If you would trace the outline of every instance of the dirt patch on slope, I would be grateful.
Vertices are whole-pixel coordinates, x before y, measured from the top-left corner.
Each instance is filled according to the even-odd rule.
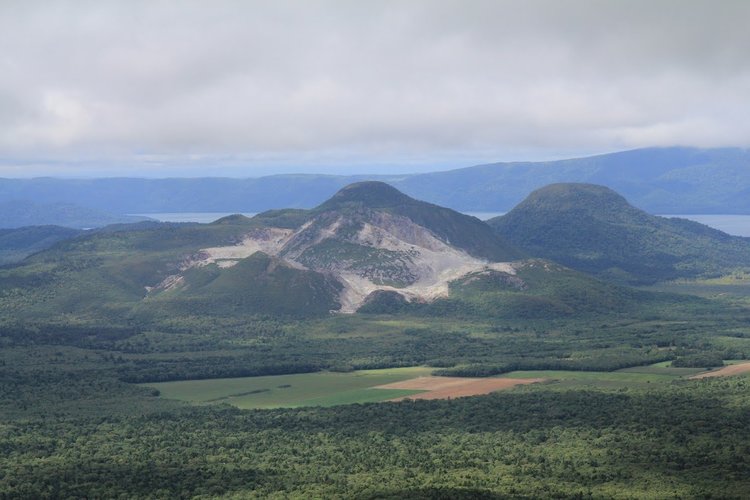
[[[475,378],[453,377],[439,377],[427,376],[374,387],[380,389],[426,390],[426,392],[405,397],[396,398],[388,401],[401,401],[407,399],[447,399],[487,394],[519,385],[523,385],[545,381],[541,378],[516,379],[508,378]]]
[[[713,377],[719,377],[736,375],[748,372],[750,372],[750,361],[745,363],[742,363],[726,366],[717,370],[700,373],[689,377],[691,379],[699,379]]]
[[[292,230],[276,228],[256,228],[249,232],[239,244],[221,247],[206,248],[201,250],[201,259],[186,267],[202,266],[216,262],[219,267],[231,267],[243,259],[259,251],[273,256],[278,254],[280,250],[292,235]]]

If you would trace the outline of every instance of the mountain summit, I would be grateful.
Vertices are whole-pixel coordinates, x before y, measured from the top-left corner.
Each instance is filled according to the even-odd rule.
[[[345,207],[360,206],[371,208],[392,208],[399,205],[403,205],[418,202],[386,183],[377,181],[365,181],[351,184],[346,186],[341,189],[328,200],[319,206],[318,210],[340,209]]]
[[[546,186],[530,193],[526,199],[513,210],[526,211],[532,210],[541,211],[550,214],[561,211],[565,212],[576,211],[603,219],[615,216],[631,217],[637,214],[646,214],[629,204],[625,198],[608,187],[594,184],[580,183],[558,183]]]
[[[429,231],[440,240],[449,245],[463,250],[475,257],[492,261],[505,261],[520,258],[523,254],[500,238],[484,223],[478,219],[447,208],[411,198],[390,185],[382,182],[369,181],[352,184],[341,189],[334,196],[311,211],[311,214],[335,213],[364,220],[370,217],[376,217],[378,213],[405,218]]]
[[[344,187],[329,200],[309,211],[277,211],[260,214],[238,243],[201,249],[182,272],[215,264],[227,270],[259,251],[279,259],[279,263],[294,269],[316,272],[335,277],[342,285],[339,300],[343,312],[354,312],[373,292],[384,291],[398,293],[408,300],[428,301],[448,294],[448,283],[467,274],[490,270],[513,272],[507,263],[523,255],[498,237],[491,228],[477,219],[445,208],[412,199],[389,185],[381,182],[361,182]],[[185,281],[179,275],[170,277],[154,289],[156,294],[163,289],[178,290]]]

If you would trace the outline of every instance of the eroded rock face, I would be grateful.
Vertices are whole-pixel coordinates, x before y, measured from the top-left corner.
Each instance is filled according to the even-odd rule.
[[[362,208],[344,213],[333,211],[319,214],[295,230],[269,227],[251,229],[239,244],[230,246],[207,248],[186,260],[180,270],[212,264],[229,269],[242,259],[259,251],[277,257],[292,266],[333,275],[343,286],[340,296],[341,312],[355,312],[375,292],[381,291],[398,293],[404,300],[432,301],[436,298],[448,296],[450,282],[469,274],[495,270],[509,276],[516,273],[509,263],[493,263],[474,257],[442,240],[426,228],[414,223],[411,219],[384,211]],[[180,276],[170,276],[156,289],[173,287]]]
[[[231,246],[207,248],[200,251],[204,258],[195,263],[198,265],[206,265],[211,263],[215,263],[220,267],[230,267],[236,264],[240,260],[247,257],[259,251],[271,255],[278,255],[284,245],[293,233],[293,230],[287,229],[266,227],[264,228],[255,228],[248,232],[239,244]]]

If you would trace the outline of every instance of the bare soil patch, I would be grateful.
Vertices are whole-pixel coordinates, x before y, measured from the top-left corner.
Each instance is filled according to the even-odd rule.
[[[379,386],[375,388],[384,389],[395,389],[424,390],[428,392],[393,399],[388,401],[401,401],[407,399],[447,399],[487,394],[519,385],[530,384],[546,380],[542,378],[517,379],[505,378],[474,378],[452,377],[439,377],[427,376]]]
[[[750,362],[742,363],[726,366],[717,370],[700,373],[689,377],[691,379],[699,379],[711,377],[719,377],[736,375],[748,372],[750,372]]]

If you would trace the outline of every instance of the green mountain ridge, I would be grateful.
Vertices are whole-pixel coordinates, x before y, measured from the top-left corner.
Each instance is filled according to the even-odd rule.
[[[21,228],[5,229],[0,229],[0,265],[16,263],[37,252],[49,248],[58,242],[81,235],[82,231],[76,229],[57,226],[26,226]]]
[[[551,315],[594,312],[608,306],[600,300],[610,293],[624,295],[615,287],[552,264],[542,265],[543,272],[561,276],[566,287],[543,286],[543,279],[523,279],[528,270],[521,254],[478,219],[413,199],[383,183],[367,182],[351,185],[314,210],[277,210],[253,217],[229,216],[210,224],[169,225],[148,223],[104,229],[57,243],[53,247],[32,256],[12,269],[0,270],[0,302],[18,318],[79,317],[82,322],[92,318],[129,318],[146,322],[171,315],[235,316],[272,315],[303,317],[327,315],[331,311],[354,312],[363,304],[374,313],[382,300],[418,314],[441,315],[448,309],[488,316],[547,317]],[[587,296],[590,303],[573,303],[563,297],[579,287],[600,290]],[[492,275],[481,295],[461,281],[464,277]],[[516,279],[522,286],[508,287]]]
[[[487,222],[500,236],[535,256],[551,259],[564,265],[608,279],[626,283],[639,284],[673,279],[715,275],[729,272],[734,268],[750,266],[750,239],[732,236],[699,223],[683,219],[654,216],[630,205],[625,198],[605,186],[571,183],[550,185],[533,192],[521,203],[508,213]]]
[[[341,307],[336,298],[341,287],[334,277],[312,271],[295,269],[279,259],[257,251],[228,269],[222,269],[214,264],[189,270],[184,276],[183,290],[170,291],[145,299],[141,309],[148,315],[156,314],[161,315],[180,314],[188,310],[193,314],[213,316],[218,315],[246,315],[250,313],[291,317],[317,315],[325,315]]]

